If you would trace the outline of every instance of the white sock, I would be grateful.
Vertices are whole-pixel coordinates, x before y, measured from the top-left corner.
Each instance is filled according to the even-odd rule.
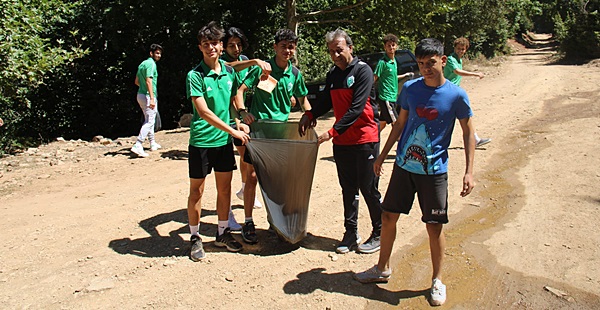
[[[476,142],[479,142],[481,140],[476,132],[475,134],[474,132],[474,136],[476,140]]]
[[[189,225],[191,235],[201,236],[199,234],[199,227],[200,225],[198,224],[196,225]]]
[[[245,217],[245,223],[252,222],[253,222],[253,217]]]
[[[223,221],[218,220],[218,235],[222,235],[224,232],[227,227],[228,229],[228,222],[227,220]]]
[[[244,191],[245,187],[245,183],[242,182],[242,193]]]

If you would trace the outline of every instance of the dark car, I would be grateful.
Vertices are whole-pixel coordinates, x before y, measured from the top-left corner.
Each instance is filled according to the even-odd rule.
[[[397,63],[397,74],[400,75],[409,72],[413,72],[414,74],[413,79],[421,76],[418,67],[416,58],[412,52],[406,49],[396,50],[395,59]],[[325,81],[319,81],[315,82],[311,82],[307,83],[308,94],[307,97],[310,102],[317,102],[321,99],[325,85]],[[370,54],[358,55],[358,58],[366,63],[374,70],[379,60],[384,56],[384,52],[379,52]],[[399,89],[401,89],[403,84],[409,79],[405,78],[399,81]]]

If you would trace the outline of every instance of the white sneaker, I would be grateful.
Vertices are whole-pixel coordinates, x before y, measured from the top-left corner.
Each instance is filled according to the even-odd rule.
[[[476,147],[478,147],[482,146],[491,142],[491,138],[482,138],[477,141],[476,142]]]
[[[256,198],[255,197],[254,208],[255,209],[263,208],[262,207],[262,203]]]
[[[162,148],[163,147],[159,144],[155,142],[151,143],[151,151],[155,151]]]
[[[237,222],[232,211],[233,210],[230,210],[228,218],[228,225],[231,231],[240,231],[242,230],[242,226]]]
[[[244,190],[242,187],[240,190],[236,192],[236,197],[237,195],[238,199],[243,200],[244,198]]]
[[[237,192],[236,191],[236,195],[240,200],[244,200],[244,191],[245,190],[241,189]],[[255,197],[254,208],[257,209],[262,208],[262,203],[256,198]],[[234,230],[233,228],[232,230]]]
[[[430,302],[432,306],[440,306],[444,304],[446,300],[446,287],[440,280],[436,278],[437,279],[433,279],[430,294]]]
[[[138,156],[141,157],[147,157],[150,155],[144,151],[143,146],[136,143],[131,149],[131,153],[132,152]]]

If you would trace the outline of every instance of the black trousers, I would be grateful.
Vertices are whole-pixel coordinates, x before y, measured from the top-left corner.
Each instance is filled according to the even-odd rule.
[[[333,151],[334,159],[336,164],[339,182],[342,189],[344,212],[344,225],[347,230],[357,230],[358,210],[358,204],[354,204],[355,197],[360,191],[368,207],[374,234],[379,234],[381,229],[381,195],[378,189],[378,183],[379,179],[373,171],[373,165],[379,154],[379,143],[369,143],[365,144],[345,146],[339,145],[333,145]]]

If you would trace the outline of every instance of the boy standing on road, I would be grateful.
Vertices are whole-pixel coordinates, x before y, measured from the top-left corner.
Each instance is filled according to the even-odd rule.
[[[223,47],[222,39],[225,33],[214,21],[200,29],[198,34],[199,48],[203,56],[201,63],[187,74],[186,85],[187,96],[191,99],[193,107],[193,117],[190,125],[189,158],[188,162],[189,166],[190,187],[187,210],[192,243],[190,257],[193,261],[198,261],[205,257],[205,253],[199,233],[199,225],[201,210],[201,198],[203,194],[206,176],[214,169],[217,192],[217,204],[218,230],[216,236],[215,245],[219,247],[226,247],[228,251],[237,252],[242,250],[242,245],[234,239],[228,226],[228,216],[230,208],[232,171],[236,169],[235,159],[230,135],[246,143],[250,137],[242,131],[236,130],[229,126],[231,98],[235,95],[239,81],[233,68],[225,65],[224,61],[220,59]]]
[[[249,125],[253,122],[261,119],[287,122],[291,109],[291,99],[294,95],[305,110],[310,110],[310,104],[305,97],[308,93],[302,73],[294,66],[291,61],[295,55],[298,38],[294,32],[288,29],[281,29],[276,32],[274,45],[275,57],[266,61],[272,68],[271,75],[277,82],[274,89],[270,92],[257,87],[258,83],[269,75],[260,68],[256,68],[250,71],[243,83],[238,90],[235,100],[235,105],[244,122]],[[242,231],[243,240],[250,244],[256,244],[258,240],[252,215],[256,193],[257,179],[248,151],[243,159],[249,164],[246,175],[246,185],[244,193],[245,224]],[[251,106],[249,112],[244,104],[243,95],[245,91],[251,88],[255,88]]]
[[[150,47],[150,57],[139,65],[137,71],[134,83],[139,87],[137,95],[137,101],[144,114],[144,122],[141,128],[136,142],[131,149],[132,152],[141,157],[147,157],[150,155],[143,150],[143,143],[148,137],[152,152],[162,148],[155,140],[154,131],[154,127],[157,111],[157,81],[158,75],[156,63],[161,58],[163,49],[159,44],[152,44]]]
[[[230,27],[226,32],[224,39],[223,37],[224,50],[224,54],[220,57],[230,65],[233,66],[241,62],[249,60],[249,58],[242,54],[243,49],[248,47],[247,39],[241,29],[234,27]],[[243,161],[246,147],[238,140],[234,138],[233,142],[240,156],[240,170],[242,182],[242,186],[240,190],[236,192],[236,196],[243,201],[244,190],[245,188],[247,167],[249,165]],[[241,230],[242,228],[233,217],[232,211],[230,214],[230,227],[234,230]],[[243,81],[252,67],[238,71],[237,74],[240,81]],[[258,199],[255,199],[254,208],[260,208],[263,206]],[[235,120],[232,120],[232,125],[237,126]],[[244,93],[244,101],[246,99]]]
[[[395,53],[398,48],[398,37],[392,34],[387,34],[383,39],[385,55],[379,61],[374,72],[374,79],[378,89],[376,100],[379,106],[380,124],[379,131],[383,130],[387,124],[393,124],[397,118],[396,102],[398,94],[398,81],[404,78],[412,78],[414,75],[411,71],[401,75],[397,75],[397,63],[395,59]]]
[[[484,74],[480,72],[473,72],[467,71],[463,69],[463,64],[462,59],[468,49],[470,44],[468,38],[460,37],[454,41],[454,52],[448,56],[447,64],[444,68],[444,77],[455,85],[460,86],[461,81],[463,76],[475,76],[481,79],[484,77]],[[475,132],[476,146],[478,147],[486,144],[491,142],[491,138],[480,138]]]
[[[422,78],[405,83],[398,102],[402,106],[398,120],[394,125],[380,156],[374,164],[374,170],[379,176],[383,172],[382,163],[399,137],[396,159],[388,188],[382,206],[382,218],[381,249],[378,264],[369,269],[353,276],[361,283],[388,282],[392,272],[389,262],[396,234],[396,224],[401,213],[408,214],[412,206],[416,192],[428,234],[433,268],[432,285],[430,293],[430,303],[435,306],[443,304],[446,299],[446,288],[441,279],[441,271],[445,247],[445,239],[442,231],[443,225],[448,222],[447,177],[448,151],[455,121],[458,119],[463,132],[466,165],[460,195],[464,197],[470,194],[475,184],[473,178],[473,163],[475,143],[470,104],[466,92],[444,78],[443,69],[447,59],[443,51],[443,44],[437,39],[424,39],[417,46],[415,52]]]

